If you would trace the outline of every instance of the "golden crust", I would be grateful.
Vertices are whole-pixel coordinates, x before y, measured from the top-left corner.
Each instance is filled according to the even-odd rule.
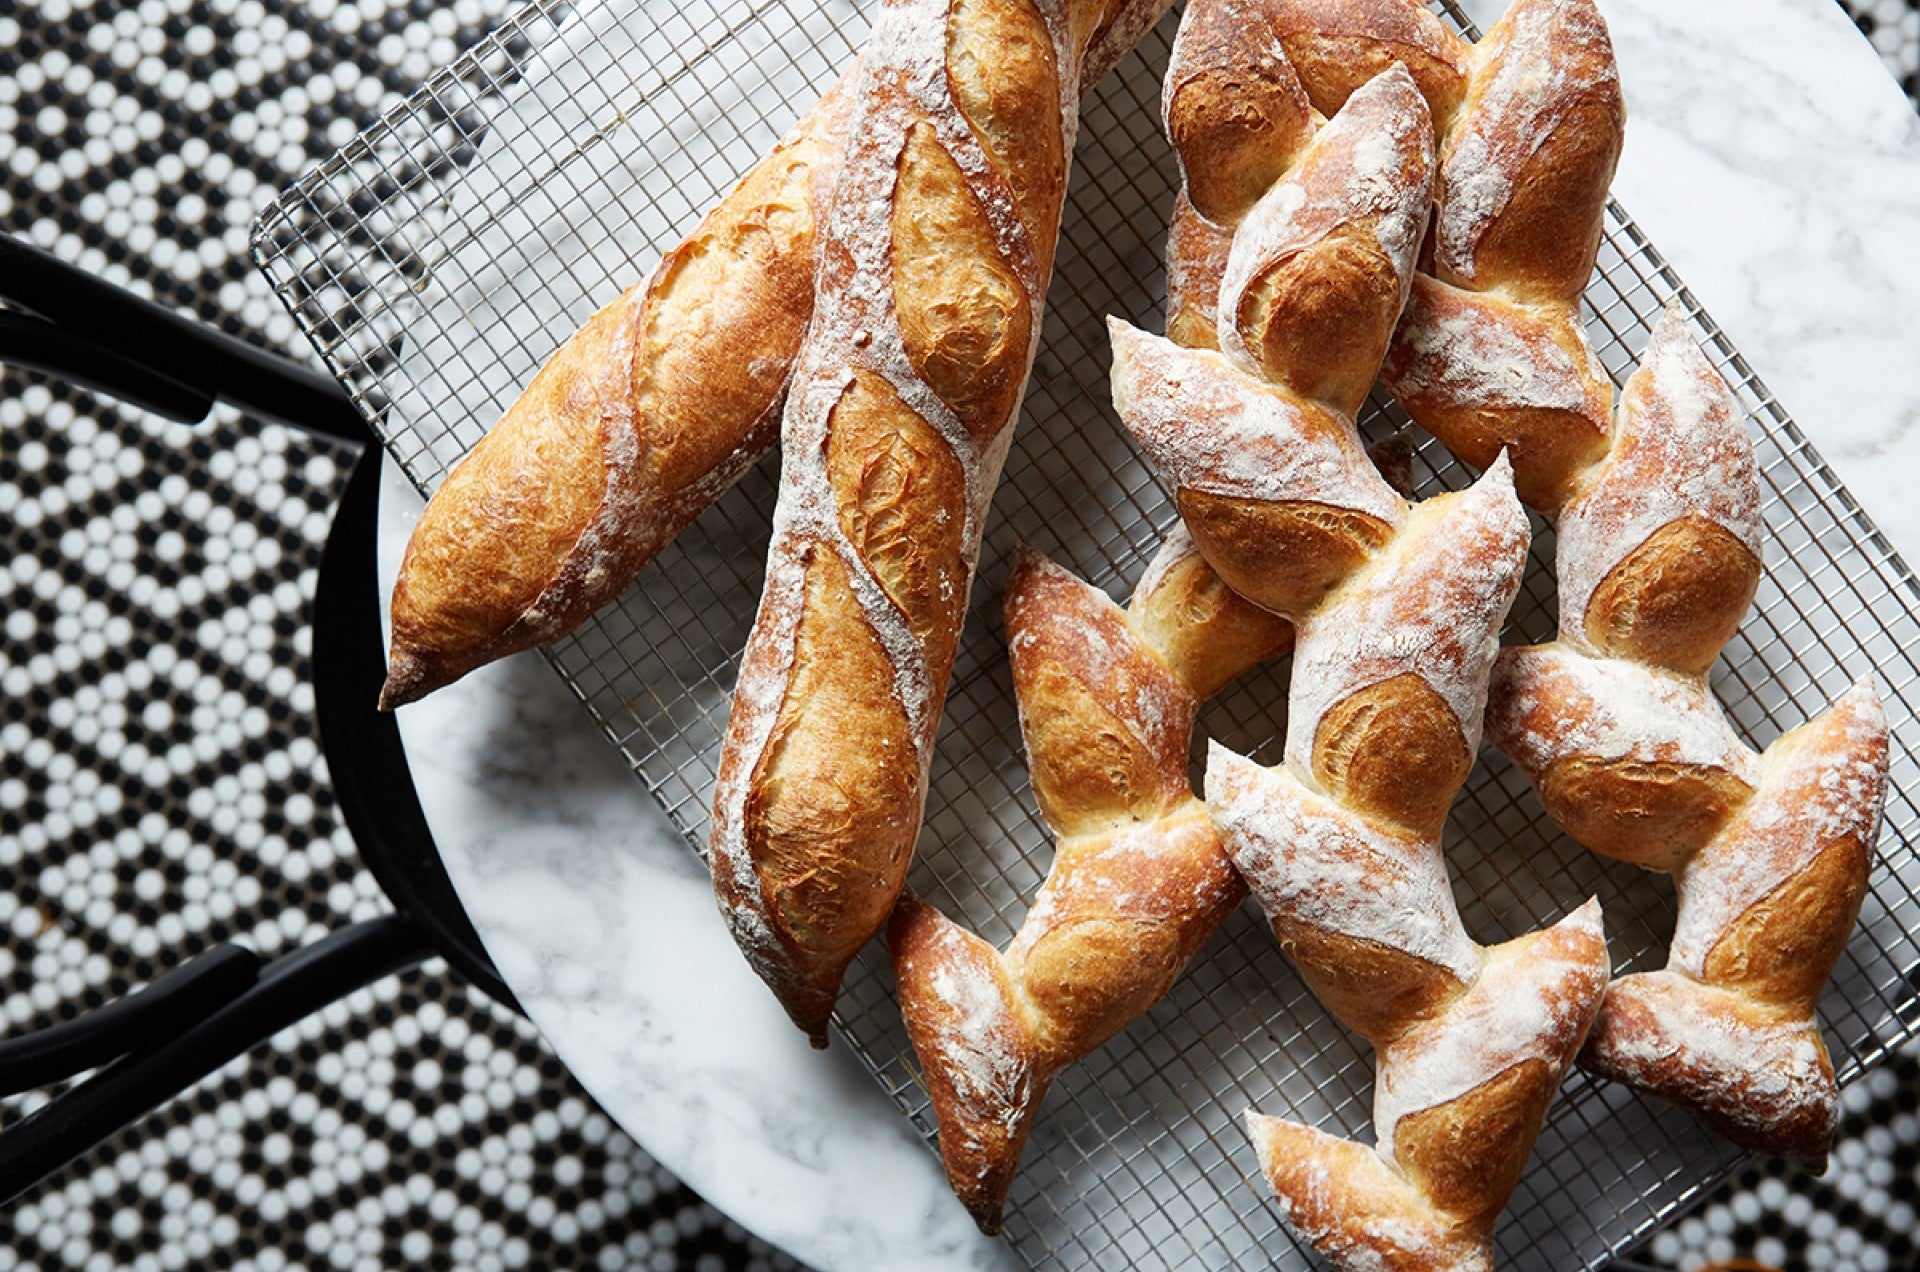
[[[768,746],[751,780],[746,816],[761,900],[782,949],[788,952],[776,990],[796,1022],[821,1043],[840,979],[859,948],[884,922],[903,883],[919,821],[925,781],[907,718],[892,695],[893,668],[854,597],[845,564],[830,551],[816,550],[806,561],[800,654]],[[716,871],[716,886],[732,888],[728,872]]]
[[[1369,1040],[1385,1041],[1400,1031],[1408,1021],[1432,1016],[1461,992],[1463,983],[1448,969],[1377,940],[1331,931],[1312,924],[1275,919],[1272,924],[1276,939],[1316,997],[1342,1023]]]
[[[992,163],[1005,174],[1042,271],[1049,270],[1063,204],[1055,192],[1064,188],[1066,168],[1065,139],[1058,125],[1061,116],[1060,77],[1052,41],[1039,11],[1023,0],[954,0],[948,21],[946,69],[954,99]]]
[[[1587,640],[1604,653],[1690,675],[1705,675],[1742,622],[1757,590],[1762,565],[1756,553],[1725,527],[1699,516],[1686,516],[1667,523],[1613,567],[1595,590],[1587,606],[1585,629]]]
[[[1128,605],[1129,620],[1137,633],[1201,700],[1208,698],[1250,669],[1291,650],[1294,638],[1292,624],[1248,601],[1228,587],[1199,552],[1183,529],[1178,528]]]
[[[1670,969],[1620,978],[1610,989],[1603,1012],[1580,1058],[1582,1067],[1602,1078],[1620,1081],[1685,1108],[1733,1143],[1753,1151],[1803,1159],[1817,1171],[1823,1169],[1838,1121],[1839,1105],[1830,1058],[1816,1020],[1780,1011],[1745,995],[1695,981]]]
[[[1596,14],[1591,20],[1600,33],[1582,30],[1584,5],[1558,0],[1518,0],[1482,43],[1480,64],[1460,113],[1482,129],[1479,139],[1508,187],[1504,208],[1487,225],[1473,252],[1473,287],[1498,288],[1525,302],[1576,305],[1592,274],[1602,230],[1604,208],[1623,142],[1626,115],[1612,50]],[[1510,38],[1522,25],[1545,31],[1552,48],[1553,78],[1545,100],[1530,98],[1522,111],[1501,104],[1485,111],[1489,91],[1510,55]],[[1449,198],[1448,180],[1481,175],[1457,172],[1443,160],[1438,199]],[[1543,138],[1534,135],[1542,120],[1552,121]],[[1537,47],[1517,52],[1518,57],[1538,57]],[[1442,269],[1441,277],[1463,283]]]
[[[1717,766],[1573,755],[1557,761],[1535,777],[1545,810],[1570,836],[1593,852],[1649,869],[1672,872],[1710,841],[1752,794],[1752,787],[1737,775]]]
[[[1232,240],[1231,234],[1198,215],[1183,189],[1176,197],[1165,255],[1168,281],[1167,337],[1181,347],[1219,349],[1216,316],[1221,282]]]
[[[783,421],[783,478],[764,596],[748,646],[723,747],[710,851],[723,912],[748,958],[800,1025],[819,1039],[851,956],[877,932],[903,885],[984,519],[1031,357],[1064,190],[1063,58],[1086,50],[1061,45],[1030,0],[944,0],[925,9],[885,8],[869,41],[837,184],[821,219],[815,311]],[[1104,3],[1067,15],[1073,37],[1088,38],[1114,11]]]
[[[860,370],[834,408],[826,455],[827,476],[836,496],[841,527],[848,543],[858,552],[937,667],[950,667],[966,597],[964,482],[960,467],[940,435],[904,403],[882,377]]]
[[[1179,29],[1163,96],[1163,121],[1182,166],[1184,197],[1205,220],[1231,229],[1292,166],[1315,133],[1314,111],[1298,79],[1279,49],[1265,5],[1197,5]]]
[[[1007,581],[1006,620],[1021,722],[1040,808],[1060,838],[1048,876],[1004,954],[909,897],[902,899],[888,933],[904,1017],[931,1094],[948,1180],[984,1232],[998,1232],[1001,1210],[1039,1100],[1060,1070],[1103,1044],[1158,1001],[1245,893],[1187,779],[1187,756],[1197,705],[1196,690],[1157,649],[1156,639],[1169,639],[1212,678],[1275,638],[1277,620],[1247,605],[1222,605],[1217,584],[1194,597],[1193,552],[1176,540],[1150,571],[1133,603],[1153,615],[1145,623],[1057,565],[1023,548]]]
[[[940,1131],[940,1149],[950,1186],[984,1233],[998,1235],[1005,1198],[1051,1075],[1034,1066],[1033,1048],[1019,1015],[1018,994],[999,952],[908,893],[895,908],[888,929],[888,942],[905,1025],[921,1062],[921,1072]]]
[[[896,309],[906,353],[916,373],[953,410],[976,443],[982,447],[1005,427],[1023,386],[1031,341],[1032,318],[1028,291],[999,250],[984,213],[955,161],[940,144],[930,124],[915,124],[906,145],[893,212],[893,272]]]
[[[814,218],[837,169],[855,74],[851,70],[659,267],[575,332],[430,502],[409,544],[393,600],[394,638],[382,707],[408,703],[488,662],[557,639],[623,592],[651,559],[739,477],[775,441],[786,382],[813,310]],[[1031,8],[968,4],[968,17],[993,24],[987,39],[957,25],[954,93],[988,153],[1030,170],[1017,189],[1035,256],[1050,257],[1058,223],[1043,193],[1064,179],[1063,144],[1038,124],[1057,120],[1060,108],[1052,47]],[[1116,0],[1086,11],[1099,43],[1089,54],[1084,83],[1096,83],[1162,11],[1157,0]],[[640,466],[632,473],[611,472],[606,423],[629,427]],[[998,68],[993,50],[1016,45],[1029,69],[1012,76]]]
[[[1036,798],[1049,824],[1061,835],[1079,834],[1158,817],[1191,798],[1186,745],[1199,703],[1166,663],[1155,657],[1130,631],[1126,615],[1103,594],[1042,557],[1022,553],[1009,573],[1006,588],[1006,615],[1012,671]]]
[[[1344,697],[1323,714],[1313,741],[1311,764],[1315,776],[1335,799],[1351,809],[1392,822],[1420,835],[1439,836],[1456,792],[1462,787],[1474,761],[1453,709],[1419,676],[1409,671],[1375,683]]]
[[[1516,488],[1527,505],[1552,513],[1567,501],[1588,469],[1605,457],[1613,388],[1593,358],[1576,311],[1529,308],[1499,296],[1466,291],[1423,274],[1415,278],[1412,293],[1381,369],[1381,380],[1413,419],[1469,464],[1485,469],[1505,450],[1514,467]]]
[[[1491,1244],[1485,1236],[1450,1221],[1433,1208],[1416,1186],[1401,1172],[1368,1147],[1313,1128],[1249,1111],[1245,1118],[1264,1173],[1279,1202],[1284,1222],[1338,1269],[1379,1269],[1383,1272],[1493,1272]]]
[[[1437,128],[1448,128],[1467,92],[1469,48],[1426,7],[1411,0],[1289,0],[1279,8],[1275,23],[1290,61],[1298,73],[1314,106],[1324,115],[1332,116],[1358,88],[1398,63],[1406,66],[1429,104]]]
[[[1346,412],[1356,411],[1370,389],[1401,311],[1402,297],[1397,272],[1373,235],[1350,227],[1258,269],[1241,295],[1235,321],[1267,380],[1299,396],[1335,404]]]
[[[1392,536],[1392,527],[1380,519],[1358,510],[1308,502],[1261,501],[1188,489],[1176,491],[1176,506],[1202,552],[1235,591],[1276,614],[1301,615],[1315,607],[1340,581],[1348,577]]]
[[[847,104],[839,91],[831,93],[659,266],[651,277],[596,314],[560,347],[503,417],[435,492],[409,540],[393,599],[393,644],[383,707],[410,702],[488,662],[560,637],[625,590],[645,565],[772,443],[787,375],[812,313],[814,205],[837,152]]]

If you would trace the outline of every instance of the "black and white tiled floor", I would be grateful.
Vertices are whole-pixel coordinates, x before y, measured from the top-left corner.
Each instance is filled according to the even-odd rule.
[[[384,907],[339,823],[313,733],[305,616],[343,457],[322,444],[224,412],[204,426],[172,425],[21,374],[0,383],[0,1033],[32,1029],[112,999],[208,945],[235,938],[271,955]],[[360,992],[289,1030],[15,1204],[0,1225],[0,1269],[37,1269],[734,1268],[791,1267],[683,1188],[595,1109],[524,1024],[434,965]],[[287,349],[295,333],[244,254],[248,222],[271,195],[499,20],[511,0],[0,0],[0,224],[98,273],[248,338]],[[1854,1094],[1835,1166],[1820,1180],[1777,1178],[1757,1168],[1640,1255],[1670,1268],[1746,1254],[1783,1267],[1884,1272],[1915,1266],[1920,1187],[1920,1056],[1907,1056]],[[1909,91],[1920,98],[1920,0],[1857,0],[1849,6]],[[0,1104],[0,1119],[35,1106],[30,1097]]]

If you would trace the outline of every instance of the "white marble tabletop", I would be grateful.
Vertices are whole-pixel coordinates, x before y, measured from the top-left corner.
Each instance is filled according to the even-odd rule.
[[[590,1092],[660,1161],[745,1227],[822,1269],[999,1267],[1013,1263],[1006,1247],[980,1237],[947,1192],[936,1161],[844,1047],[813,1053],[738,958],[715,911],[703,870],[563,685],[535,655],[486,669],[399,714],[420,796],[459,892],[494,959],[537,1025]],[[1833,0],[1603,0],[1619,53],[1630,111],[1627,148],[1615,189],[1624,203],[1902,551],[1920,561],[1920,505],[1902,487],[1920,462],[1920,119]],[[412,488],[390,467],[382,504],[383,589],[420,506]],[[1484,24],[1502,8],[1499,0],[1469,1]]]

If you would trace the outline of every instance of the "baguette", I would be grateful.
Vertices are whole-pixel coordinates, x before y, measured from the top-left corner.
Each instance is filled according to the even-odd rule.
[[[411,535],[392,598],[392,641],[382,709],[409,703],[491,661],[561,638],[622,593],[655,556],[750,468],[776,439],[788,378],[813,311],[814,251],[817,223],[843,147],[855,72],[850,70],[655,270],[586,322],[553,354],[519,398],[435,492]],[[1094,38],[1084,83],[1091,85],[1118,63],[1166,9],[1168,0],[1125,0]]]
[[[762,602],[744,655],[723,747],[709,850],[718,902],[740,947],[799,1027],[820,1047],[846,966],[885,922],[901,890],[924,805],[928,766],[987,513],[1037,342],[1076,125],[1073,109],[1085,49],[1118,7],[1109,0],[886,0],[865,48],[836,184],[821,217],[813,321],[799,356],[782,423],[783,471]]]

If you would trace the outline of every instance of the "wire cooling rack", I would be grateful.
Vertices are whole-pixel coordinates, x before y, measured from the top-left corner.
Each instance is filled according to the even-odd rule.
[[[432,490],[574,326],[649,269],[843,67],[865,33],[867,1],[611,0],[578,10],[536,3],[282,196],[256,225],[254,253],[296,318],[423,493]],[[1174,21],[1171,16],[1087,100],[1043,344],[993,517],[934,761],[932,789],[911,887],[994,942],[1007,940],[1044,874],[1051,846],[1028,786],[998,610],[1007,550],[1022,536],[1121,597],[1174,520],[1171,505],[1119,431],[1108,401],[1104,314],[1155,327],[1165,291],[1160,252],[1176,174],[1156,113]],[[1312,998],[1250,908],[1233,917],[1164,1002],[1055,1085],[1010,1200],[1007,1239],[1036,1267],[1306,1267],[1309,1260],[1281,1230],[1237,1119],[1248,1106],[1367,1136],[1372,1061]],[[1920,1027],[1920,811],[1914,804],[1920,635],[1913,576],[1635,225],[1615,205],[1589,300],[1590,332],[1608,372],[1623,381],[1665,302],[1678,295],[1700,341],[1740,396],[1758,435],[1768,537],[1758,602],[1712,678],[1738,727],[1757,747],[1815,714],[1859,674],[1875,672],[1897,739],[1885,835],[1860,926],[1821,1005],[1841,1081],[1852,1081]],[[666,551],[625,598],[546,654],[694,846],[705,844],[715,763],[736,663],[757,602],[777,472],[769,457]],[[1498,1236],[1504,1266],[1562,1271],[1602,1264],[1711,1186],[1739,1155],[1675,1110],[1575,1074],[1556,1103]],[[1587,855],[1554,830],[1524,780],[1488,752],[1454,811],[1448,850],[1466,926],[1487,944],[1539,927],[1598,893],[1614,957],[1625,970],[1661,965],[1674,914],[1668,881]],[[838,1016],[841,1033],[931,1142],[935,1131],[878,942],[852,969]],[[1270,761],[1279,757],[1287,669],[1256,672],[1209,704],[1199,733]],[[1547,639],[1554,628],[1551,533],[1538,524],[1531,569],[1510,623],[1509,640]],[[1421,495],[1465,485],[1470,474],[1430,441],[1419,446],[1414,469]],[[1364,424],[1373,437],[1402,426],[1396,409],[1376,398]]]

